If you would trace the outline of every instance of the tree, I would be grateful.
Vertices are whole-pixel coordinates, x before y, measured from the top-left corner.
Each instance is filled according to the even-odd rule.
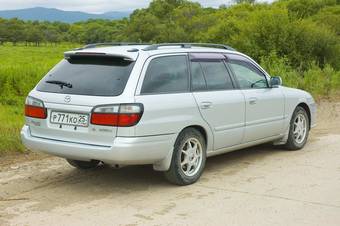
[[[4,40],[7,41],[12,42],[14,46],[18,42],[24,41],[24,31],[23,33],[24,27],[24,22],[15,18],[13,19],[12,19],[5,21],[5,29]]]
[[[234,0],[235,3],[238,4],[246,3],[253,4],[257,1],[255,0]]]
[[[309,17],[315,14],[324,7],[331,5],[335,5],[337,4],[336,0],[292,0],[288,2],[287,7],[288,11],[290,15],[299,18],[304,18]]]

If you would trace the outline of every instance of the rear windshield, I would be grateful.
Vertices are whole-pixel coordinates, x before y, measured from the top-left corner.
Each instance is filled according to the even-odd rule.
[[[120,58],[90,57],[75,57],[77,58],[65,59],[63,60],[50,71],[37,86],[37,91],[68,94],[101,96],[118,96],[123,92],[133,67],[134,63]]]

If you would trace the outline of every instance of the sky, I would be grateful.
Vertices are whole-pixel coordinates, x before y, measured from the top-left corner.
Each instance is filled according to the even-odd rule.
[[[17,9],[36,7],[40,7],[57,8],[62,10],[73,11],[80,11],[92,13],[101,13],[111,11],[131,11],[138,8],[142,8],[147,7],[151,0],[0,0],[0,10]],[[218,7],[219,5],[226,4],[230,3],[230,0],[194,0],[200,3],[204,6],[214,7]],[[260,2],[271,1],[273,0],[258,0]]]

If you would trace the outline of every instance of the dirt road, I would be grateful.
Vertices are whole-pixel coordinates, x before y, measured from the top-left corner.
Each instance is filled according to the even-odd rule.
[[[113,168],[105,167],[90,171],[79,171],[69,166],[64,160],[52,157],[12,164],[1,163],[0,172],[0,225],[198,225],[340,225],[340,103],[323,103],[319,106],[318,127],[314,129],[307,145],[302,151],[290,152],[268,145],[264,145],[218,156],[208,160],[205,172],[199,182],[191,186],[179,187],[168,184],[163,178],[161,173],[155,172],[148,166],[123,168],[118,170]]]

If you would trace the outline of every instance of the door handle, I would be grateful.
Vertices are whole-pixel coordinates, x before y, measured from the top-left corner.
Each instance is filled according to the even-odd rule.
[[[255,97],[251,97],[250,99],[249,97],[249,104],[252,105],[256,104],[258,100],[259,99]]]
[[[201,109],[207,109],[211,108],[212,104],[212,102],[201,102],[201,106],[200,104]]]

